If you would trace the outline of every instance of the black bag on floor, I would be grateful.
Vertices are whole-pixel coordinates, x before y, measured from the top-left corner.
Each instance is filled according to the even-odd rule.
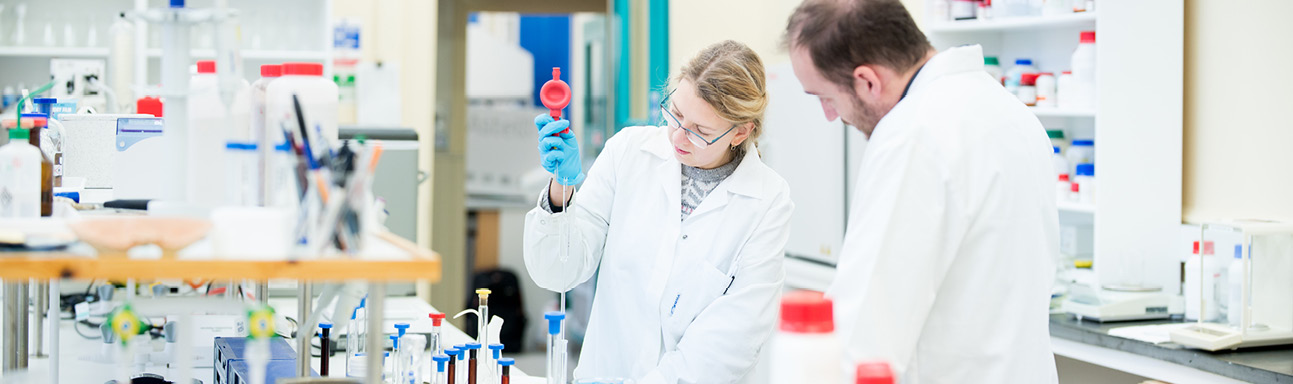
[[[492,341],[504,343],[504,353],[516,353],[523,350],[524,336],[528,321],[525,315],[520,285],[517,275],[509,270],[503,269],[496,269],[477,273],[473,278],[467,295],[466,308],[476,309],[479,305],[479,298],[475,290],[481,288],[487,288],[492,291],[488,298],[490,316],[497,316],[505,322],[500,335],[502,341]],[[477,337],[478,320],[476,316],[464,316],[464,331],[473,338]]]

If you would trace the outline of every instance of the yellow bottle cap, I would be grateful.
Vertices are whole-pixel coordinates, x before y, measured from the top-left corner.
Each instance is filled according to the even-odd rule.
[[[1077,268],[1091,268],[1093,265],[1093,261],[1091,260],[1075,260],[1073,265]]]

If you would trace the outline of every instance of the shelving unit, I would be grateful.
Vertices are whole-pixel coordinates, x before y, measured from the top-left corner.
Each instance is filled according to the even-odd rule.
[[[0,57],[70,58],[107,58],[110,52],[107,48],[85,47],[0,47]],[[253,60],[314,61],[324,60],[328,57],[327,53],[322,51],[268,50],[245,50],[240,53],[244,59]],[[215,49],[196,49],[192,51],[192,56],[197,59],[207,59],[215,57]],[[148,58],[160,58],[162,54],[161,49],[147,49]]]
[[[1097,12],[1086,12],[1062,15],[990,19],[985,21],[975,20],[947,21],[930,23],[926,29],[926,33],[935,34],[969,32],[998,32],[1040,30],[1069,27],[1095,26],[1097,18]]]
[[[1173,252],[1179,240],[1181,212],[1184,10],[1180,3],[1168,5],[1113,1],[1099,3],[1098,11],[1059,15],[1009,18],[999,17],[989,20],[937,21],[926,15],[925,31],[937,50],[968,44],[982,45],[985,56],[996,56],[1005,71],[1019,58],[1031,58],[1040,71],[1058,73],[1070,69],[1071,56],[1079,41],[1080,31],[1096,30],[1097,103],[1093,109],[1030,108],[1047,129],[1063,129],[1066,139],[1095,139],[1096,177],[1099,183],[1094,204],[1057,203],[1062,226],[1092,226],[1096,278],[1117,271],[1130,262],[1144,269],[1143,283],[1162,287],[1171,295],[1179,281],[1179,260]],[[1122,260],[1120,255],[1142,255],[1146,259]],[[932,10],[936,0],[926,0],[926,9]]]

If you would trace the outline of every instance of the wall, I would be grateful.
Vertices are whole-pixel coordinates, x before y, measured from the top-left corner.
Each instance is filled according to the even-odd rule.
[[[1183,215],[1187,223],[1212,219],[1248,217],[1293,220],[1293,182],[1287,176],[1293,168],[1293,153],[1287,145],[1293,141],[1293,131],[1286,112],[1293,103],[1293,72],[1280,69],[1293,60],[1293,45],[1288,44],[1288,37],[1293,35],[1293,24],[1286,22],[1284,16],[1293,13],[1293,2],[1277,0],[1222,1],[1190,0],[1185,2],[1185,73]]]
[[[788,17],[801,0],[771,0],[761,1],[756,5],[744,0],[710,0],[706,1],[672,0],[669,5],[670,21],[669,25],[670,35],[670,74],[674,75],[683,64],[708,45],[729,39],[744,43],[749,46],[759,55],[767,66],[789,61],[788,54],[781,46],[781,39]]]

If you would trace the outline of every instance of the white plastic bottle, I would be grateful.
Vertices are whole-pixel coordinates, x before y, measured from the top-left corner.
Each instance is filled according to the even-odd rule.
[[[1036,105],[1037,101],[1036,80],[1038,77],[1038,73],[1024,73],[1021,78],[1020,84],[1017,91],[1017,98],[1026,105],[1031,107]]]
[[[1057,202],[1067,202],[1072,192],[1072,184],[1070,180],[1070,175],[1066,173],[1061,173],[1057,175],[1056,196]]]
[[[1060,148],[1057,146],[1052,146],[1053,151],[1052,160],[1056,174],[1068,174],[1069,165],[1067,159],[1062,156]]]
[[[187,153],[189,168],[186,174],[188,182],[188,202],[196,206],[207,209],[227,204],[241,205],[241,200],[234,196],[241,196],[243,160],[247,157],[241,151],[231,156],[228,146],[228,142],[245,143],[250,141],[249,93],[246,81],[239,79],[233,85],[231,102],[227,106],[222,93],[214,60],[204,60],[197,63],[198,72],[190,80],[190,95],[186,101],[189,110]]]
[[[1242,245],[1235,245],[1234,250],[1234,256],[1227,269],[1227,298],[1226,302],[1227,310],[1227,319],[1230,326],[1237,328],[1241,326],[1240,322],[1245,306],[1242,296],[1243,290],[1244,270],[1242,256]]]
[[[1056,79],[1052,72],[1044,72],[1039,74],[1035,82],[1036,94],[1036,107],[1042,107],[1053,108],[1057,106],[1056,101]]]
[[[110,77],[106,80],[115,94],[114,103],[120,106],[133,106],[135,98],[132,88],[134,81],[134,48],[135,29],[133,24],[125,18],[124,12],[121,12],[110,27],[109,32],[111,43],[111,48],[109,58],[109,71]]]
[[[1095,200],[1096,182],[1094,164],[1087,163],[1085,164],[1078,164],[1075,169],[1075,176],[1072,181],[1080,186],[1079,202],[1087,204],[1094,204]]]
[[[42,158],[40,150],[29,143],[29,129],[13,128],[9,130],[9,143],[0,147],[0,218],[37,218],[41,216],[41,168]]]
[[[281,76],[282,68],[280,64],[267,64],[260,67],[261,77],[251,84],[251,99],[252,103],[251,124],[252,136],[257,145],[258,155],[258,172],[260,189],[256,201],[257,205],[268,206],[269,197],[272,192],[269,188],[272,184],[268,178],[272,177],[271,164],[274,154],[274,145],[284,139],[280,129],[269,129],[266,120],[266,94],[269,83]]]
[[[1086,139],[1074,139],[1071,143],[1065,154],[1069,166],[1068,173],[1072,176],[1076,176],[1076,168],[1078,164],[1095,163],[1095,155],[1094,140]]]
[[[773,364],[770,373],[771,383],[840,383],[844,375],[842,354],[843,348],[834,333],[832,302],[820,292],[800,290],[784,294],[781,301],[781,317],[778,331],[772,336],[770,352]]]
[[[1185,318],[1189,320],[1198,320],[1202,314],[1202,321],[1216,321],[1220,314],[1216,296],[1222,263],[1214,256],[1214,244],[1210,241],[1201,242],[1195,241],[1193,249],[1193,254],[1187,259],[1185,267],[1185,285],[1183,294],[1185,298],[1186,305]]]
[[[1056,81],[1056,105],[1060,108],[1073,108],[1074,106],[1072,93],[1073,91],[1073,77],[1071,71],[1063,71]]]
[[[1074,82],[1072,95],[1075,108],[1094,108],[1097,100],[1097,79],[1095,35],[1095,31],[1082,31],[1080,35],[1080,43],[1072,55],[1071,65]]]
[[[1031,72],[1037,72],[1036,66],[1035,68],[1031,59],[1025,58],[1016,59],[1015,65],[1006,72],[1004,84],[1007,91],[1017,96],[1023,74]]]
[[[994,81],[1001,83],[1004,74],[999,62],[998,58],[993,56],[989,56],[984,59],[985,61],[984,68],[987,73],[992,77]]]
[[[336,84],[323,76],[323,65],[318,63],[283,63],[282,68],[282,76],[268,85],[266,92],[266,117],[269,128],[284,126],[291,128],[297,128],[296,112],[293,106],[292,96],[296,95],[299,99],[309,133],[313,139],[321,132],[330,148],[337,148],[338,136],[338,88]],[[317,153],[327,148],[311,148]],[[275,137],[275,144],[283,141]]]

